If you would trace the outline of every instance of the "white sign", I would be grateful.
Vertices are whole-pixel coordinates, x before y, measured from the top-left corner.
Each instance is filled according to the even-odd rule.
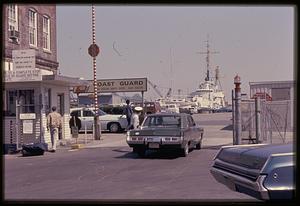
[[[134,78],[132,79],[113,79],[97,80],[97,90],[99,93],[114,92],[138,92],[147,91],[147,78]],[[94,92],[94,86],[92,85],[90,85],[87,92]]]
[[[42,76],[41,71],[42,70],[36,69],[32,70],[23,70],[9,71],[5,71],[4,76],[4,82],[14,82],[31,81],[40,81],[42,80]]]
[[[12,51],[13,69],[14,71],[21,70],[31,70],[35,69],[35,50],[33,49],[30,49],[26,50],[14,50]]]
[[[33,120],[23,120],[23,134],[32,134],[33,132]]]
[[[22,120],[27,119],[36,119],[36,114],[34,113],[21,113],[20,116],[21,121]]]
[[[35,50],[33,49],[30,49],[26,50],[13,50],[12,52],[13,66],[13,71],[5,71],[4,76],[4,82],[13,82],[32,81],[41,81],[42,79],[42,75],[40,70],[35,68],[35,63],[36,59],[35,54]]]

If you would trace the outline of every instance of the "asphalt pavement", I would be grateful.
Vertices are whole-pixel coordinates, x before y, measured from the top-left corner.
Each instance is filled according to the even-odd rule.
[[[204,136],[202,144],[203,148],[211,148],[209,147],[219,148],[222,146],[232,145],[233,140],[231,120],[231,113],[217,113],[213,114],[194,114],[193,117],[196,123],[204,128]],[[113,147],[128,146],[126,142],[126,132],[115,133],[103,132],[101,134],[100,140],[95,140],[92,133],[80,133],[77,139],[73,138],[68,140],[60,140],[59,144],[58,149],[68,149],[73,147],[71,146],[77,144],[81,148],[86,148],[109,147]]]
[[[105,201],[116,203],[127,203],[132,204],[137,202],[168,203],[208,203],[255,202],[259,201],[244,194],[232,191],[215,180],[210,173],[210,168],[214,157],[221,146],[232,145],[232,132],[230,128],[230,115],[226,114],[214,116],[198,114],[194,116],[196,123],[204,127],[204,138],[201,150],[192,150],[187,157],[181,157],[176,153],[161,151],[147,151],[146,158],[141,158],[126,144],[126,132],[118,133],[103,132],[100,140],[94,140],[93,134],[80,134],[78,139],[61,140],[56,153],[47,152],[42,156],[22,157],[22,154],[4,155],[4,199],[10,201],[54,201],[81,201],[85,202],[94,201],[98,202]],[[74,149],[72,145],[80,145],[79,149]]]

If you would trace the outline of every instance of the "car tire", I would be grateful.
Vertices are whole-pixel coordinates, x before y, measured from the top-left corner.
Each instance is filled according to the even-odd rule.
[[[201,141],[202,143],[201,139],[196,145],[196,149],[199,150],[201,149]]]
[[[144,148],[138,148],[137,151],[138,156],[141,157],[145,157],[146,151],[146,149]]]
[[[117,123],[111,123],[109,126],[109,130],[111,133],[115,133],[120,131],[120,125]]]
[[[196,149],[199,150],[200,150],[202,146],[202,142],[203,134],[201,134],[199,142],[196,144]]]
[[[181,153],[183,157],[187,157],[189,152],[189,145],[187,142],[182,150],[181,148]]]
[[[138,148],[137,147],[133,147],[132,153],[133,151],[133,153],[137,153],[138,152]]]

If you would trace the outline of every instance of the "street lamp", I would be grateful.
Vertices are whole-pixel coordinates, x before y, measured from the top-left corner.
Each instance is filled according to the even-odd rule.
[[[99,123],[98,104],[98,98],[97,85],[96,66],[96,58],[100,51],[100,49],[96,43],[95,34],[95,8],[93,4],[92,7],[92,43],[88,49],[88,52],[93,59],[93,73],[94,97],[94,104],[95,110],[94,123],[94,139],[96,140],[100,140],[101,132],[100,124]]]

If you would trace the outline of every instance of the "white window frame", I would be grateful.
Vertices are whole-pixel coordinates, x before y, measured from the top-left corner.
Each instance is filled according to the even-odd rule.
[[[43,38],[42,36],[43,42],[42,40],[43,47],[44,49],[50,51],[50,27],[51,29],[50,24],[50,18],[48,16],[44,15],[43,18]]]
[[[30,8],[28,13],[29,23],[29,45],[32,46],[37,47],[37,12],[35,10],[31,9]],[[33,35],[33,39],[30,38],[32,38],[31,35]]]
[[[14,4],[9,4],[8,7],[8,30],[10,31],[14,30],[17,31],[19,30],[18,25],[18,6]]]

